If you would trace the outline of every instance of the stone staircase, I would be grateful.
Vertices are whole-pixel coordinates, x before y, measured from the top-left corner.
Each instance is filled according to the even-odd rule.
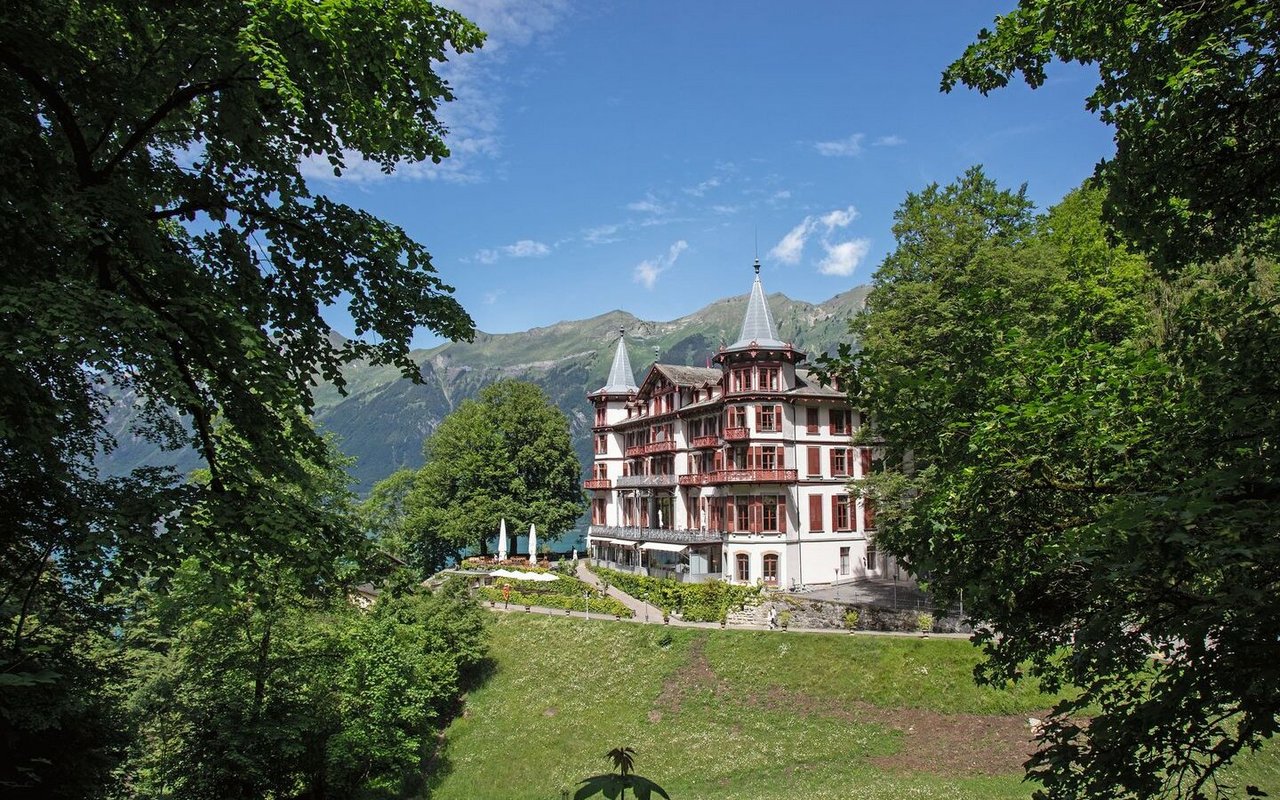
[[[763,603],[758,605],[748,605],[745,609],[732,611],[727,616],[728,626],[747,626],[768,627],[768,605]]]

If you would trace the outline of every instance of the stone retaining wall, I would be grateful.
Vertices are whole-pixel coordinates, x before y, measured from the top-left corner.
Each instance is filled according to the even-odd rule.
[[[814,629],[844,629],[844,614],[851,609],[858,611],[859,619],[857,629],[874,631],[919,632],[918,612],[914,610],[896,610],[785,595],[775,595],[767,598],[760,606],[751,610],[756,612],[755,616],[761,621],[753,624],[767,624],[768,612],[771,607],[780,615],[785,611],[791,612],[790,627]],[[971,626],[964,624],[959,616],[944,616],[935,613],[931,631],[938,633],[972,633]]]

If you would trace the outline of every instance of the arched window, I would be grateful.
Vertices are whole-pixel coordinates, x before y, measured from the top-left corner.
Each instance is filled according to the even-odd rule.
[[[736,570],[735,574],[738,581],[743,582],[747,582],[750,580],[749,555],[745,553],[738,553],[735,558]]]
[[[778,585],[778,576],[779,556],[774,553],[766,553],[763,557],[763,579],[766,584],[771,585]]]

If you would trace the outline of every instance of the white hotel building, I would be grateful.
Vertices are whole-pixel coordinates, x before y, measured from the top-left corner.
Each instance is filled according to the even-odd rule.
[[[863,421],[842,392],[818,384],[802,366],[807,354],[778,339],[755,263],[756,276],[738,340],[713,356],[714,368],[654,364],[637,386],[624,343],[620,338],[606,385],[587,395],[595,408],[593,473],[585,486],[592,494],[588,547],[591,557],[604,566],[691,581],[719,579],[787,588],[848,580],[892,569],[874,548],[874,508],[849,490],[848,481],[871,470],[872,448],[854,446],[852,438]]]

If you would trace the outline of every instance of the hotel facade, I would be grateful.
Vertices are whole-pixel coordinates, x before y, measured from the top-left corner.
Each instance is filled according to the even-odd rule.
[[[840,391],[821,385],[803,365],[807,354],[779,340],[755,262],[756,275],[738,340],[713,355],[711,368],[654,363],[637,386],[622,335],[605,385],[587,395],[594,408],[594,460],[591,478],[584,483],[591,494],[590,556],[602,566],[689,581],[715,580],[789,588],[827,584],[883,574],[893,566],[874,548],[875,517],[872,503],[849,490],[848,482],[870,471],[875,452],[852,441],[865,420]]]

